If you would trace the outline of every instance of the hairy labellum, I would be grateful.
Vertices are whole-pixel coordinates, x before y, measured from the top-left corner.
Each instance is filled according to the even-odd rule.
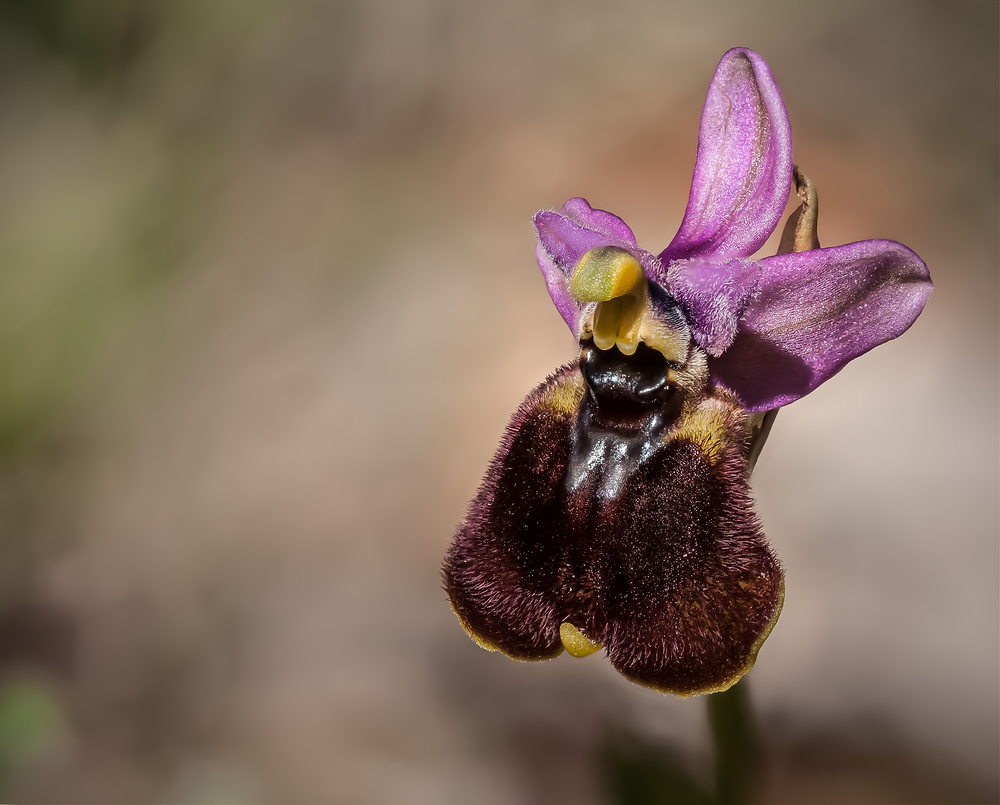
[[[739,404],[726,393],[685,400],[683,391],[669,385],[664,361],[658,387],[646,356],[601,355],[601,365],[591,374],[595,347],[584,347],[581,364],[562,368],[530,395],[513,418],[498,453],[446,560],[445,577],[453,608],[470,634],[483,646],[524,660],[554,657],[564,649],[559,627],[568,623],[589,642],[604,647],[613,665],[632,680],[680,696],[726,689],[748,671],[782,607],[783,581],[780,567],[763,540],[747,490],[745,414]]]

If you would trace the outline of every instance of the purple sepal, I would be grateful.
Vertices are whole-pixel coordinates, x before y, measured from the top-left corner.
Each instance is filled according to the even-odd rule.
[[[736,335],[740,319],[745,309],[757,293],[761,269],[759,264],[744,258],[715,261],[704,258],[695,258],[673,262],[667,270],[667,281],[670,292],[685,311],[695,340],[710,356],[718,357],[731,345]]]
[[[720,62],[710,86],[701,121],[696,162],[687,209],[679,230],[670,244],[660,255],[664,267],[674,260],[706,254],[749,257],[761,247],[775,228],[785,208],[792,178],[792,145],[789,121],[780,93],[767,65],[757,53],[743,48],[727,51]]]
[[[535,248],[536,259],[541,270],[550,296],[556,308],[577,340],[581,339],[583,322],[588,308],[596,306],[596,302],[585,306],[572,295],[570,288],[571,272],[566,271],[548,254],[540,239]],[[538,218],[536,214],[536,227]]]
[[[625,222],[611,213],[591,207],[584,198],[571,198],[558,211],[544,210],[535,214],[533,220],[538,236],[536,259],[545,279],[547,288],[558,311],[577,338],[581,336],[584,316],[594,305],[579,302],[572,294],[570,288],[573,272],[582,256],[589,250],[604,246],[615,246],[625,249],[638,259],[648,276],[661,270],[658,259],[637,246],[635,236]]]
[[[601,209],[593,208],[586,199],[579,197],[574,197],[565,202],[560,211],[564,215],[582,226],[605,235],[618,245],[636,245],[636,239],[630,227],[620,217]]]
[[[779,255],[761,260],[758,296],[746,307],[735,340],[721,356],[708,361],[713,380],[739,395],[748,412],[761,412],[788,404],[810,392],[842,369],[848,362],[875,347],[902,334],[916,320],[933,288],[926,265],[912,250],[892,241],[873,240],[824,249]]]

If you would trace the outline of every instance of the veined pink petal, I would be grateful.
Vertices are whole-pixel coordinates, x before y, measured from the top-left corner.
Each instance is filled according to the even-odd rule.
[[[901,335],[916,320],[933,288],[926,265],[913,251],[895,242],[873,240],[831,248],[779,255],[761,260],[759,293],[744,312],[735,340],[721,356],[708,361],[713,380],[739,395],[749,412],[759,412],[785,405],[810,392],[843,368],[848,362],[884,342]]]
[[[671,260],[711,254],[721,257],[749,257],[760,248],[775,228],[786,206],[792,174],[792,140],[787,114],[778,89],[767,65],[759,55],[745,47],[727,51],[720,62],[709,89],[700,125],[698,150],[689,199],[681,227],[670,244],[659,256],[666,267]]]

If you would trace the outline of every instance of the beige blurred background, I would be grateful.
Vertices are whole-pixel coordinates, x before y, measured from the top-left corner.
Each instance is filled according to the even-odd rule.
[[[790,111],[797,160],[819,188],[825,246],[881,236],[906,243],[928,262],[937,288],[916,326],[781,413],[753,479],[760,515],[787,572],[787,607],[748,681],[767,750],[767,802],[997,802],[998,794],[998,4],[989,0],[801,3],[399,0],[319,3],[2,1],[0,17],[0,799],[22,801],[437,803],[612,803],[600,760],[610,734],[656,741],[701,775],[712,763],[703,699],[670,699],[626,683],[599,656],[522,665],[482,651],[459,628],[440,588],[439,564],[514,407],[552,368],[575,357],[574,342],[549,300],[533,258],[532,212],[578,195],[625,218],[652,252],[669,242],[684,211],[704,93],[720,55],[741,44],[767,58]]]

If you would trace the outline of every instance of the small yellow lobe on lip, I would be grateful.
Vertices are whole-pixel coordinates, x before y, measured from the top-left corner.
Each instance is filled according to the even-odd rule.
[[[602,648],[601,644],[592,641],[581,633],[574,625],[568,622],[565,622],[560,625],[559,633],[561,642],[568,653],[575,657],[584,657],[594,653]]]

